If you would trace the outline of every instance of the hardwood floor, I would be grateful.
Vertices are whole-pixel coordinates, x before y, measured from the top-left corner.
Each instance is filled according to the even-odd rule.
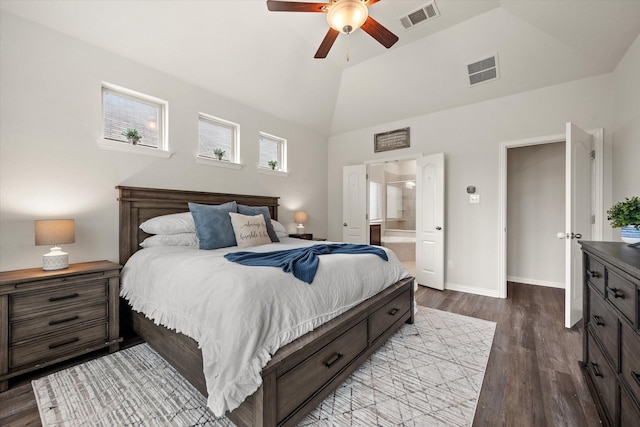
[[[509,299],[498,299],[451,291],[437,291],[421,287],[416,293],[416,300],[420,305],[497,322],[496,332],[474,420],[473,426],[515,426],[519,427],[538,426],[565,426],[588,427],[601,425],[593,402],[578,366],[582,346],[580,325],[569,330],[564,327],[564,290],[510,283],[508,287]],[[0,395],[0,426],[39,426],[40,422],[36,402],[28,378],[23,378],[8,391]]]

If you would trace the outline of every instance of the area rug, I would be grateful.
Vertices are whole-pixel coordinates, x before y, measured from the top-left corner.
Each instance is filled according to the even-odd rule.
[[[468,426],[472,423],[495,331],[495,323],[420,306],[413,325],[405,325],[340,386],[301,422],[301,426]],[[32,384],[44,426],[234,426],[226,417],[216,418],[206,406],[206,399],[145,343],[35,380]]]

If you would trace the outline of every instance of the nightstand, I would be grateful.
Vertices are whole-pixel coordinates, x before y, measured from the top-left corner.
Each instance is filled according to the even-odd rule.
[[[70,265],[65,270],[45,271],[40,268],[0,272],[0,391],[7,391],[10,378],[87,353],[106,347],[112,352],[117,351],[122,340],[119,336],[119,285],[120,265],[107,261],[98,261]]]
[[[289,237],[307,240],[313,240],[313,234],[311,233],[303,233],[301,234],[289,234]]]

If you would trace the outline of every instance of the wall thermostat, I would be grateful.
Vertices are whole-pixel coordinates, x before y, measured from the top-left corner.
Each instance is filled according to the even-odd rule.
[[[471,194],[475,193],[476,189],[476,187],[474,186],[468,186],[466,189],[467,193]]]

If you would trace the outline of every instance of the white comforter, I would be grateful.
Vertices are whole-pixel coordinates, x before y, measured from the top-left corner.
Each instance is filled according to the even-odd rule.
[[[321,256],[318,270],[313,283],[307,284],[275,267],[249,267],[227,261],[223,256],[227,252],[246,250],[265,252],[305,246],[318,243],[282,237],[281,242],[246,249],[232,248],[213,250],[201,250],[191,247],[155,247],[143,249],[135,253],[122,270],[121,295],[128,300],[134,310],[142,312],[156,323],[178,331],[196,340],[201,348],[208,395],[208,405],[218,417],[228,410],[233,410],[258,389],[262,381],[260,373],[277,349],[310,331],[410,274],[388,249],[389,262],[373,254],[357,255],[335,254]]]

